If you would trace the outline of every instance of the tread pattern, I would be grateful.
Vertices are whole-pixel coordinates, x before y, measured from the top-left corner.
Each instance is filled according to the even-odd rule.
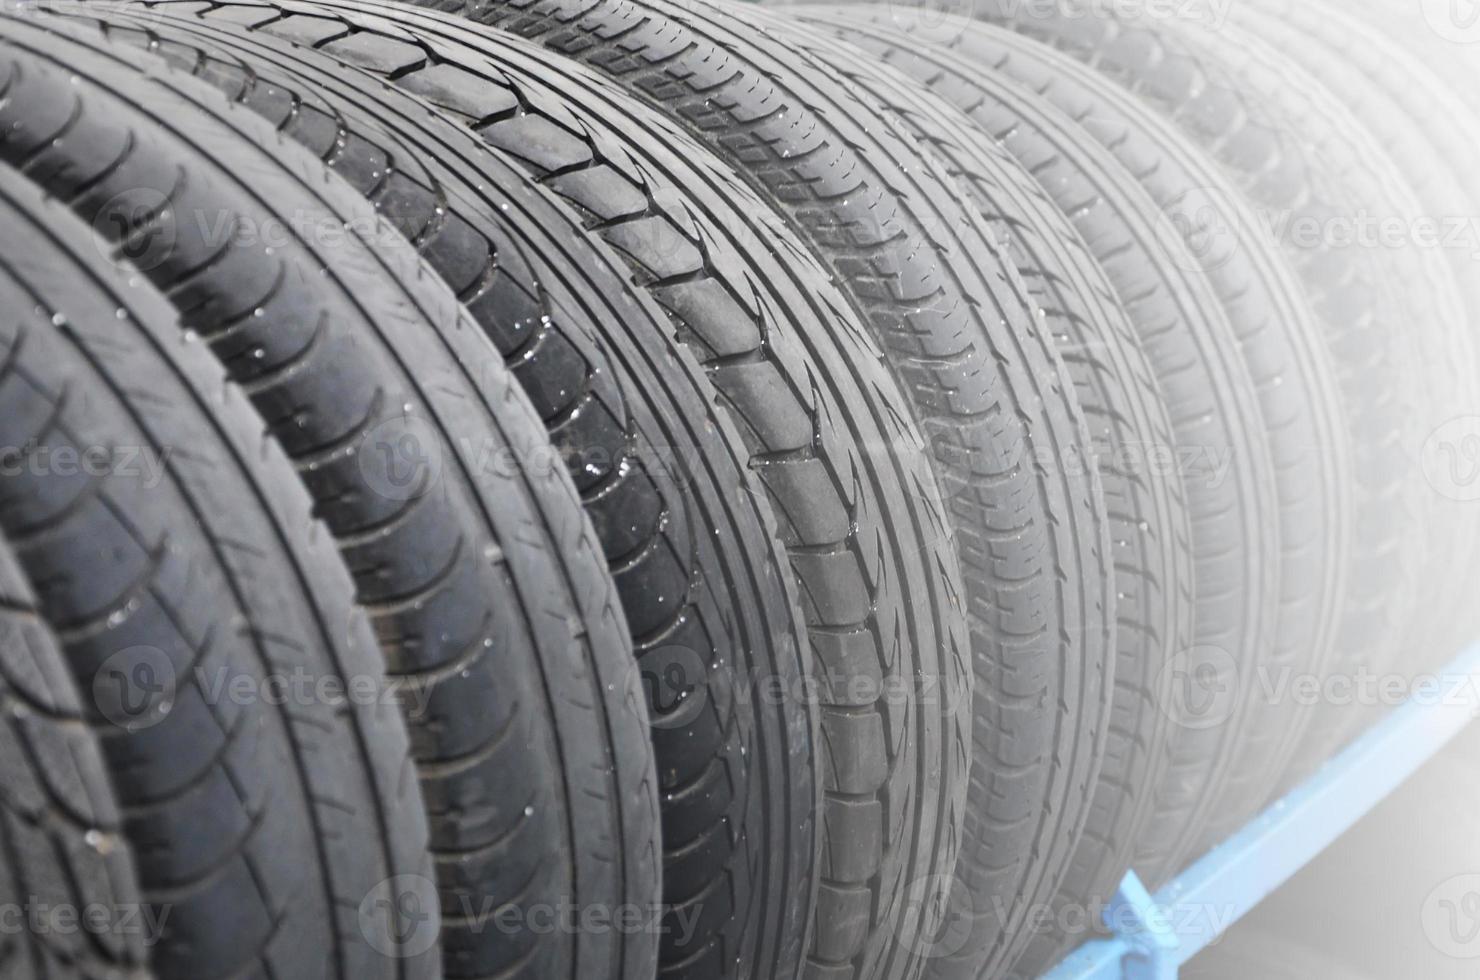
[[[438,3],[577,59],[671,115],[739,171],[780,213],[836,277],[857,313],[882,344],[932,443],[966,578],[979,704],[986,688],[1009,691],[1015,703],[1039,698],[1062,707],[1063,722],[1029,765],[1052,765],[1056,750],[1071,759],[1105,722],[1109,699],[1108,648],[1113,619],[1107,522],[1097,474],[1069,477],[1089,445],[1087,431],[1065,369],[1048,334],[1033,319],[1028,292],[958,188],[903,130],[876,115],[846,81],[773,32],[711,4],[572,2]],[[891,937],[897,901],[870,883],[871,900],[847,928],[819,928],[813,946],[812,975],[912,977],[940,947]],[[914,870],[896,863],[897,895],[951,866],[953,846],[923,845]],[[855,880],[834,873],[824,885],[823,907],[841,908],[864,895]],[[981,710],[972,740],[991,746],[997,738],[991,710]],[[1011,665],[994,660],[998,638],[1023,637]],[[1054,772],[1078,792],[1088,793],[1085,774]],[[967,841],[991,834],[967,810]],[[967,256],[997,256],[1001,265],[988,271]],[[989,784],[974,775],[973,793],[985,793]]]
[[[1470,44],[1452,41],[1436,32],[1423,7],[1404,0],[1352,0],[1338,5],[1340,10],[1369,24],[1384,36],[1395,40],[1419,58],[1426,70],[1442,81],[1450,96],[1456,97],[1468,107],[1470,120],[1480,120],[1480,75],[1471,56],[1473,48]],[[1321,0],[1322,9],[1331,5]]]
[[[148,935],[133,852],[122,833],[122,817],[109,780],[99,740],[86,720],[82,702],[56,636],[38,613],[35,596],[8,544],[0,538],[0,717],[4,718],[0,749],[0,897],[8,915],[26,915],[22,928],[12,920],[0,945],[0,972],[17,980],[146,980]],[[64,909],[84,926],[80,929],[51,927],[60,920],[45,918]],[[105,910],[101,922],[88,926],[82,912],[90,907]],[[12,447],[0,452],[8,467],[21,460]]]
[[[1239,514],[1254,514],[1272,498],[1270,453],[1254,385],[1223,304],[1182,240],[1162,234],[1164,213],[1126,164],[1102,146],[1089,131],[1042,96],[1012,80],[1012,71],[982,71],[978,63],[898,29],[892,19],[864,7],[793,7],[795,13],[835,31],[912,78],[926,79],[931,92],[967,113],[975,124],[1021,163],[1074,225],[1106,273],[1150,362],[1172,420],[1178,473],[1184,478],[1194,567],[1173,581],[1204,619],[1210,614],[1206,589],[1195,596],[1195,582],[1218,570],[1221,541],[1237,539]],[[1056,898],[1054,922],[1093,917],[1091,911],[1108,903],[1128,866],[1146,867],[1142,832],[1152,818],[1160,772],[1150,755],[1161,741],[1170,755],[1179,731],[1167,709],[1171,673],[1158,664],[1135,665],[1117,653],[1116,689],[1142,684],[1140,713],[1117,711],[1095,810]],[[1036,935],[1009,975],[1036,978],[1081,937],[1046,930]],[[1173,653],[1188,650],[1199,632],[1174,646]],[[1220,464],[1237,468],[1220,477]],[[1191,446],[1200,456],[1182,455]]]
[[[460,295],[540,411],[582,492],[621,595],[648,695],[663,703],[689,683],[703,690],[689,704],[666,704],[654,727],[667,853],[665,961],[734,961],[754,916],[765,914],[799,932],[806,919],[778,902],[784,884],[810,865],[811,752],[770,782],[752,779],[747,754],[764,761],[761,745],[779,740],[756,731],[754,696],[735,691],[736,680],[765,672],[793,680],[800,675],[800,646],[790,626],[795,601],[758,483],[743,494],[745,450],[713,426],[689,426],[719,399],[695,371],[667,371],[662,385],[655,380],[666,360],[642,351],[678,353],[659,307],[638,303],[608,253],[588,247],[574,218],[540,193],[507,193],[527,182],[510,163],[491,160],[475,135],[436,117],[411,92],[452,81],[446,65],[400,75],[402,91],[386,92],[377,77],[402,67],[403,43],[364,31],[349,39],[329,30],[321,55],[291,46],[288,39],[323,38],[323,18],[287,15],[265,4],[216,5],[167,3],[110,9],[110,36],[157,53],[263,115],[367,195]],[[477,955],[471,938],[448,962],[455,975],[481,976],[489,963]],[[772,667],[754,663],[753,649],[791,660]],[[757,597],[755,604],[721,602],[716,593]],[[781,719],[780,732],[809,731],[810,724]],[[351,48],[356,71],[348,73],[339,59]],[[560,245],[551,236],[564,225],[573,236]],[[481,94],[464,86],[460,97],[476,101]],[[449,166],[433,160],[450,146]],[[666,680],[675,669],[686,675],[679,684]],[[693,460],[681,473],[666,467]],[[779,827],[793,840],[775,842]]]
[[[823,882],[817,908],[817,934],[832,957],[882,956],[895,935],[911,944],[907,885],[950,866],[965,793],[965,716],[954,709],[965,686],[966,646],[961,630],[962,589],[933,481],[912,462],[922,458],[916,434],[899,443],[911,463],[893,489],[873,491],[876,502],[854,513],[871,519],[848,547],[794,551],[819,670],[840,683],[823,694],[823,753],[827,795],[823,803]],[[525,104],[543,104],[534,92],[562,96],[583,125],[648,165],[639,171],[651,182],[660,173],[686,171],[684,156],[713,162],[680,186],[686,195],[701,192],[705,211],[687,217],[715,240],[742,243],[750,289],[796,275],[767,261],[777,242],[795,241],[753,194],[733,182],[724,167],[654,111],[618,94],[601,77],[567,62],[555,62],[528,43],[463,25],[456,37],[480,38],[477,47],[525,92]],[[495,141],[554,186],[556,169],[589,167],[579,127],[561,121],[564,154],[534,152],[525,128]],[[884,411],[873,408],[877,429],[854,435],[855,447],[872,456],[896,456],[895,440],[914,427],[902,404],[892,397]],[[785,262],[802,262],[812,284],[793,291],[774,310],[816,305],[807,295],[827,278],[799,249]],[[876,693],[875,682],[922,684],[951,694],[899,697]],[[438,41],[454,35],[431,15],[413,23],[422,42],[435,23]],[[893,387],[888,375],[874,375],[866,389],[871,399]],[[828,289],[823,322],[848,316]],[[840,365],[836,359],[825,373],[807,373],[807,387],[823,385]],[[860,693],[844,690],[849,677],[870,681]],[[628,120],[641,120],[642,145],[635,145]],[[844,471],[845,483],[859,487],[861,473]],[[790,519],[806,521],[805,512],[792,508]],[[654,153],[650,143],[677,149]],[[753,387],[749,399],[766,390]]]
[[[1237,22],[1299,64],[1345,104],[1377,140],[1415,194],[1423,219],[1440,221],[1438,252],[1447,258],[1467,316],[1451,319],[1437,330],[1416,332],[1416,338],[1429,343],[1420,351],[1423,364],[1438,375],[1429,382],[1430,393],[1451,398],[1436,405],[1430,423],[1436,426],[1455,417],[1480,415],[1475,371],[1462,369],[1477,364],[1477,348],[1467,328],[1480,322],[1480,277],[1477,273],[1475,230],[1472,226],[1459,242],[1451,241],[1452,221],[1480,213],[1480,179],[1468,162],[1469,148],[1480,144],[1480,120],[1470,114],[1462,100],[1399,45],[1343,10],[1275,0],[1237,7]],[[1480,579],[1479,526],[1473,506],[1429,493],[1438,514],[1430,526],[1429,554],[1448,557],[1429,562],[1423,601],[1408,632],[1410,649],[1418,655],[1408,667],[1438,666],[1480,630],[1480,619],[1469,612],[1469,584]],[[1427,281],[1443,275],[1426,262]],[[1419,243],[1408,247],[1432,250],[1435,246]],[[1361,152],[1370,157],[1374,147],[1369,143]],[[1416,288],[1434,288],[1421,281]]]
[[[950,710],[964,698],[959,576],[944,555],[949,543],[939,513],[925,504],[939,497],[901,396],[819,267],[802,252],[771,251],[788,238],[780,225],[760,220],[766,208],[728,181],[700,148],[638,105],[613,97],[590,75],[556,79],[520,45],[497,45],[450,18],[422,15],[416,33],[357,7],[353,25],[330,19],[332,7],[304,5],[224,7],[263,31],[289,36],[437,103],[441,110],[517,160],[532,183],[572,204],[587,226],[569,232],[619,249],[634,283],[666,311],[670,334],[637,342],[647,348],[680,343],[700,359],[719,392],[715,407],[737,422],[749,448],[749,467],[758,473],[782,521],[777,533],[791,551],[823,685],[823,745],[845,736],[853,743],[823,762],[833,770],[828,790],[849,826],[866,827],[880,815],[854,802],[878,777],[891,798],[906,798],[915,767],[893,764],[853,774],[846,767],[874,766],[886,740],[901,739],[906,754],[927,749],[907,733],[915,712]],[[686,837],[679,837],[668,882],[676,903],[703,900],[704,927],[726,941],[670,950],[664,973],[695,975],[752,969],[779,977],[795,972],[810,902],[787,900],[806,859],[750,895],[766,915],[790,919],[772,937],[753,927],[761,951],[735,955],[745,923],[721,897],[735,887],[712,885]],[[901,703],[889,694],[898,681],[922,677],[929,696],[943,705]],[[795,828],[783,846],[806,845],[810,800],[781,824]],[[635,142],[629,132],[634,119],[651,128],[652,141]],[[752,831],[753,852],[780,849]],[[533,131],[548,141],[547,155],[523,138]],[[487,110],[513,105],[520,109],[499,122]],[[781,773],[788,764],[784,754],[762,769]],[[552,211],[532,224],[558,224]],[[891,649],[891,638],[904,635],[904,649]],[[939,664],[914,651],[938,651]]]
[[[1107,760],[1098,778],[1070,779],[1073,795],[1068,801],[1031,784],[1047,774],[1023,763],[1044,740],[1031,726],[1055,724],[1053,715],[1023,706],[998,705],[996,757],[985,770],[993,782],[977,803],[998,827],[979,852],[963,854],[962,861],[979,863],[969,871],[976,916],[997,916],[993,897],[1014,895],[1014,903],[1042,908],[1061,888],[1084,889],[1083,883],[1071,885],[1075,864],[1100,864],[1125,870],[1136,838],[1122,827],[1166,774],[1169,719],[1156,698],[1157,679],[1176,652],[1189,648],[1192,636],[1190,528],[1181,473],[1149,474],[1138,455],[1154,447],[1173,448],[1172,425],[1155,375],[1109,280],[1077,231],[1016,159],[963,116],[911,81],[932,73],[902,74],[869,53],[828,41],[826,33],[793,25],[795,40],[856,85],[933,153],[970,196],[1023,279],[1040,318],[1055,339],[1087,419],[1111,527],[1117,619],[1112,719],[1086,758]],[[1020,928],[1016,938],[1002,943],[995,926],[977,928],[962,956],[967,976],[996,973],[1017,960],[1034,935]]]
[[[1356,503],[1355,538],[1334,655],[1327,662],[1295,663],[1297,671],[1355,677],[1363,670],[1385,672],[1406,644],[1426,553],[1430,502],[1415,460],[1426,434],[1430,407],[1417,346],[1404,336],[1453,321],[1458,306],[1452,284],[1430,255],[1321,242],[1314,248],[1282,240],[1278,243],[1305,286],[1331,353],[1352,435]],[[1358,213],[1393,216],[1417,213],[1381,154],[1346,111],[1302,70],[1232,24],[1215,31],[1176,21],[1149,26],[1100,17],[1024,24],[1148,101],[1216,159],[1260,208],[1326,225]],[[1249,726],[1237,771],[1205,832],[1202,847],[1214,845],[1279,790],[1327,759],[1371,714],[1336,704],[1292,713],[1289,699],[1261,699],[1261,721]],[[1427,287],[1405,295],[1404,282],[1423,282]]]
[[[1270,244],[1254,236],[1234,248],[1209,251],[1196,229],[1167,225],[1167,214],[1209,215],[1214,229],[1252,228],[1246,207],[1211,162],[1140,102],[1066,56],[1000,28],[957,20],[932,24],[930,37],[965,58],[1029,87],[1079,124],[1139,180],[1158,207],[1160,239],[1184,239],[1196,262],[1183,268],[1207,279],[1235,331],[1258,404],[1272,465],[1255,462],[1230,468],[1240,487],[1222,484],[1219,505],[1201,510],[1197,561],[1197,644],[1174,670],[1212,671],[1201,693],[1239,692],[1202,712],[1183,686],[1167,694],[1180,722],[1170,776],[1158,794],[1154,816],[1143,834],[1135,867],[1152,882],[1165,881],[1194,852],[1219,787],[1226,784],[1258,684],[1245,684],[1275,658],[1317,659],[1329,640],[1340,597],[1351,506],[1346,495],[1350,458],[1328,363],[1300,285]],[[1262,423],[1242,412],[1226,422],[1236,446],[1247,445],[1247,431]],[[1291,562],[1300,574],[1280,575]]]
[[[48,115],[66,107],[67,75],[49,74],[33,102],[11,98],[0,112],[12,126],[0,153],[138,257],[138,268],[166,292],[187,335],[201,338],[252,401],[315,499],[398,683],[422,693],[421,707],[407,717],[434,845],[441,902],[456,926],[490,896],[656,909],[659,901],[657,786],[622,610],[564,467],[534,466],[548,439],[529,405],[452,295],[350,187],[326,179],[322,164],[280,137],[269,124],[188,75],[161,67],[142,73],[135,48],[113,44],[84,21],[36,16],[26,30],[90,66],[89,110],[57,121],[69,138],[56,142]],[[496,969],[530,961],[550,974],[645,975],[657,954],[655,929],[577,938],[563,931],[470,930],[484,953],[495,945]],[[254,220],[293,231],[263,250],[245,233],[212,243],[209,223],[180,218],[221,217],[238,231]],[[299,234],[296,219],[312,229],[355,227],[386,247],[370,248],[359,237]],[[170,221],[156,249],[132,250],[161,219]],[[463,951],[455,927],[446,950],[455,961]],[[480,451],[515,464],[489,468]],[[151,191],[155,206],[129,208]]]
[[[147,921],[159,924],[147,965],[160,977],[284,976],[415,979],[436,976],[435,959],[396,940],[438,927],[435,908],[414,920],[405,907],[376,904],[388,881],[428,876],[426,824],[402,720],[393,700],[316,696],[323,683],[383,682],[383,670],[368,623],[353,607],[349,579],[282,455],[262,443],[260,420],[199,345],[180,344],[162,296],[104,259],[87,227],[13,169],[0,167],[0,208],[26,249],[6,249],[0,264],[0,300],[14,313],[0,328],[0,445],[29,447],[33,466],[0,482],[0,522],[34,591],[37,607],[60,641],[102,752],[121,811],[121,835],[133,850]],[[27,23],[7,20],[0,60],[7,150],[36,135],[50,143],[57,112],[77,140],[105,102],[89,77],[95,60]],[[35,461],[91,449],[114,461],[86,472]],[[270,678],[307,683],[306,695],[268,696]],[[158,469],[124,465],[129,451],[152,454]],[[38,157],[27,171],[45,175]]]

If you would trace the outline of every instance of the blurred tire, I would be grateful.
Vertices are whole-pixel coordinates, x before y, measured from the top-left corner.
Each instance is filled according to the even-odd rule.
[[[1345,104],[1391,159],[1422,210],[1408,217],[1413,230],[1407,247],[1434,251],[1446,260],[1464,305],[1464,317],[1452,316],[1443,330],[1413,331],[1417,339],[1430,341],[1421,353],[1432,375],[1429,388],[1439,402],[1430,418],[1436,432],[1452,420],[1480,418],[1479,362],[1472,332],[1480,322],[1480,177],[1471,164],[1473,148],[1480,145],[1480,120],[1471,115],[1461,98],[1397,43],[1343,10],[1276,0],[1234,7],[1236,20],[1322,82],[1327,91]],[[1430,553],[1449,557],[1431,562],[1425,572],[1426,594],[1407,635],[1412,638],[1403,669],[1437,666],[1447,661],[1461,645],[1474,639],[1480,624],[1469,598],[1472,584],[1480,579],[1480,524],[1471,501],[1433,479],[1427,489],[1436,516],[1430,528]],[[1434,245],[1422,243],[1419,222],[1435,224]],[[1424,305],[1423,297],[1414,297],[1416,309]],[[1440,274],[1428,264],[1430,278]],[[1423,464],[1450,462],[1424,459]]]
[[[1111,713],[1098,729],[1084,718],[1079,733],[1088,746],[1077,753],[1054,753],[1065,781],[1056,782],[1047,768],[1023,770],[1052,740],[1038,728],[1060,722],[1051,713],[1001,718],[1002,746],[988,744],[993,761],[979,767],[974,780],[984,788],[970,802],[983,830],[969,840],[956,874],[970,885],[977,928],[971,942],[954,957],[969,975],[998,975],[1034,937],[1016,909],[1043,909],[1077,872],[1074,863],[1102,861],[1098,848],[1122,849],[1108,859],[1123,871],[1136,835],[1123,833],[1122,820],[1166,774],[1169,723],[1157,697],[1158,679],[1174,656],[1192,646],[1191,535],[1181,472],[1147,473],[1146,461],[1173,449],[1172,425],[1154,372],[1110,281],[1075,228],[1015,158],[964,115],[910,79],[940,79],[939,68],[904,75],[814,28],[783,22],[772,13],[763,21],[768,28],[787,32],[813,57],[845,76],[927,149],[966,192],[1023,279],[1043,324],[1057,342],[1087,420],[1110,519],[1117,615],[1115,682]],[[994,897],[1013,896],[1011,921],[1004,922]],[[995,765],[1005,755],[1011,766]]]

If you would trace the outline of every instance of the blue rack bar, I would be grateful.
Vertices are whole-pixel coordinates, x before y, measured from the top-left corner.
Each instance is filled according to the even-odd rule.
[[[1326,764],[1314,777],[1271,806],[1246,827],[1213,850],[1152,896],[1133,872],[1129,873],[1104,916],[1112,936],[1086,943],[1046,975],[1045,980],[1174,980],[1180,968],[1342,835],[1464,729],[1480,711],[1480,647],[1468,649],[1440,672],[1431,696],[1402,705]]]

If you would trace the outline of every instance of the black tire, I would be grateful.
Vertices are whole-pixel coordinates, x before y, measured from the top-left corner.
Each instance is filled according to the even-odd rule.
[[[1165,214],[1131,171],[1071,117],[1003,71],[983,71],[978,62],[894,28],[889,18],[868,7],[795,7],[795,14],[828,27],[913,78],[929,79],[929,90],[966,112],[977,126],[1022,164],[1073,223],[1111,281],[1148,358],[1172,417],[1177,471],[1186,487],[1194,568],[1165,585],[1186,592],[1202,615],[1196,630],[1171,651],[1183,655],[1205,637],[1206,619],[1218,615],[1218,605],[1196,591],[1196,583],[1219,573],[1223,542],[1235,540],[1274,506],[1269,438],[1254,384],[1227,313],[1192,252],[1177,237],[1165,234]],[[1121,651],[1117,653],[1116,688],[1142,684],[1140,712],[1117,711],[1095,810],[1054,903],[1053,923],[1078,921],[1095,929],[1095,910],[1108,904],[1126,869],[1154,866],[1160,854],[1144,832],[1151,820],[1165,763],[1158,764],[1157,745],[1177,741],[1180,729],[1169,710],[1170,671],[1149,662],[1137,668]],[[1049,929],[1034,937],[1011,974],[1035,978],[1082,936]],[[1139,140],[1133,132],[1119,138],[1128,149]],[[1198,459],[1182,452],[1185,446],[1202,451]],[[1237,464],[1225,479],[1218,470]],[[1288,398],[1299,389],[1284,386]]]
[[[1432,250],[1446,258],[1466,314],[1441,326],[1448,329],[1418,332],[1418,339],[1430,341],[1420,354],[1425,366],[1441,374],[1431,382],[1435,395],[1448,391],[1452,399],[1429,416],[1434,427],[1419,453],[1435,518],[1432,524],[1425,596],[1409,628],[1404,671],[1441,666],[1480,629],[1471,594],[1480,577],[1480,525],[1468,486],[1449,469],[1459,455],[1455,451],[1474,427],[1463,420],[1480,416],[1480,362],[1471,332],[1480,322],[1480,244],[1475,221],[1480,220],[1480,173],[1473,167],[1473,149],[1480,146],[1480,124],[1461,100],[1400,45],[1339,8],[1281,0],[1262,0],[1234,7],[1236,21],[1300,65],[1346,105],[1390,157],[1422,208],[1420,218],[1438,225],[1436,244],[1410,242],[1408,247]]]
[[[0,210],[9,235],[0,251],[0,301],[9,312],[0,327],[0,446],[21,447],[0,486],[0,524],[64,653],[122,811],[121,836],[133,852],[147,923],[157,924],[147,966],[160,978],[276,976],[413,980],[436,977],[437,911],[414,905],[430,875],[425,818],[404,729],[367,619],[354,608],[349,578],[284,457],[262,438],[262,422],[200,345],[181,344],[169,304],[131,270],[115,269],[85,225],[10,167],[0,166]],[[81,141],[102,100],[88,80],[96,59],[26,23],[7,18],[0,53],[7,134],[51,139],[50,113],[74,120],[71,137]],[[37,156],[28,173],[45,178],[46,161]]]
[[[0,952],[0,973],[15,980],[147,980],[149,932],[132,849],[123,836],[122,822],[97,735],[87,723],[82,702],[56,636],[40,616],[34,594],[7,542],[0,538],[0,715],[5,719],[0,741],[0,902],[9,917]],[[14,448],[0,448],[1,476],[23,460]],[[55,928],[63,914],[81,928]],[[88,909],[102,909],[102,919],[88,919]]]
[[[1051,779],[1024,790],[1028,777],[1013,751],[1003,766],[981,767],[977,776],[988,784],[972,801],[994,830],[962,854],[957,873],[972,891],[972,916],[997,918],[994,897],[1013,895],[1013,904],[1040,908],[1067,891],[1075,907],[1087,907],[1090,890],[1108,899],[1130,861],[1137,834],[1128,827],[1166,773],[1171,725],[1158,696],[1159,679],[1173,657],[1193,644],[1191,529],[1181,472],[1151,472],[1145,464],[1175,446],[1167,408],[1150,362],[1110,281],[1075,227],[1016,159],[946,100],[935,97],[912,78],[940,80],[941,69],[900,73],[877,54],[834,41],[822,30],[791,22],[784,28],[809,54],[841,73],[929,150],[967,192],[1021,276],[1067,367],[1087,420],[1110,519],[1117,615],[1113,698],[1109,723],[1100,734],[1105,743],[1084,759],[1059,759],[1065,770],[1106,760],[1097,779],[1085,768],[1070,775],[1067,798]],[[1034,937],[1029,927],[1003,938],[1004,921],[978,927],[950,970],[965,976],[998,975],[1020,957]],[[763,23],[780,28],[780,18],[766,12]],[[903,52],[917,46],[897,34]],[[928,58],[908,66],[925,69]]]
[[[877,115],[846,81],[749,16],[713,5],[564,0],[511,4],[439,0],[433,5],[456,10],[580,60],[679,121],[767,199],[836,278],[856,312],[882,346],[931,442],[966,581],[976,687],[973,740],[975,792],[987,792],[996,760],[1014,759],[1034,776],[1003,805],[968,804],[967,840],[992,838],[997,813],[1027,813],[1045,796],[1062,800],[1070,811],[1089,791],[1110,694],[1109,647],[1114,614],[1107,519],[1096,473],[1085,471],[1089,439],[1072,384],[1049,336],[1032,312],[1032,298],[968,200],[904,130]],[[947,887],[957,845],[948,809],[915,817],[933,828],[917,837],[917,854],[890,856],[863,892],[857,878],[832,873],[824,884],[823,909],[859,905],[857,914],[819,920],[811,966],[816,976],[910,978],[946,944],[896,941],[890,921],[914,893]],[[948,747],[947,760],[964,758],[965,744]]]
[[[660,962],[714,970],[801,950],[807,916],[792,883],[811,878],[815,864],[815,750],[809,701],[792,697],[804,673],[795,591],[761,481],[767,454],[795,453],[798,422],[810,437],[814,410],[795,389],[773,385],[754,368],[734,383],[769,387],[749,426],[769,443],[748,451],[734,431],[705,421],[721,397],[687,360],[662,309],[629,283],[616,258],[546,191],[470,132],[410,93],[425,89],[475,100],[475,85],[449,86],[448,70],[403,74],[388,88],[379,74],[400,69],[405,44],[367,29],[320,52],[289,42],[310,39],[326,21],[248,2],[223,13],[194,5],[114,6],[106,12],[111,37],[153,51],[261,114],[365,193],[458,293],[539,408],[583,495],[623,601],[651,708],[663,814],[667,913]],[[847,527],[842,489],[830,481],[803,502],[795,490],[778,501],[810,526]],[[470,949],[456,948],[448,964],[453,976],[482,976],[490,965]],[[702,323],[761,335],[762,326],[732,302],[742,324],[716,310]],[[787,699],[773,705],[758,695],[768,677],[783,681]],[[272,22],[259,32],[240,22],[253,11]],[[356,71],[346,71],[341,49],[352,45]],[[609,200],[619,199],[622,185],[609,179]]]
[[[1419,352],[1440,348],[1429,331],[1445,331],[1461,313],[1452,280],[1436,255],[1328,241],[1324,232],[1311,241],[1271,229],[1271,236],[1300,276],[1332,354],[1353,445],[1356,515],[1347,586],[1334,655],[1327,664],[1297,665],[1297,672],[1358,683],[1362,675],[1391,671],[1411,641],[1411,621],[1425,586],[1424,563],[1444,561],[1448,551],[1430,555],[1432,502],[1417,460],[1434,422],[1435,406],[1451,403],[1451,379],[1435,376]],[[1349,112],[1299,68],[1232,23],[1213,30],[1184,21],[1144,22],[1092,16],[1065,19],[1021,18],[1016,25],[1087,62],[1155,107],[1215,158],[1256,205],[1308,227],[1352,226],[1360,214],[1401,219],[1417,212],[1391,165]],[[1375,708],[1333,700],[1298,713],[1306,727],[1295,752],[1280,751],[1288,742],[1273,720],[1290,714],[1291,697],[1263,699],[1265,720],[1250,729],[1239,777],[1202,842],[1210,847],[1276,792],[1309,774],[1375,714]]]
[[[632,324],[635,345],[657,355],[673,334],[702,361],[722,396],[713,402],[746,436],[740,464],[758,473],[782,519],[779,537],[790,550],[823,682],[829,824],[863,828],[871,837],[889,832],[858,794],[879,792],[901,799],[919,771],[938,772],[940,750],[931,746],[965,694],[959,584],[920,437],[909,425],[905,403],[820,269],[788,241],[785,229],[698,147],[641,105],[609,92],[591,75],[558,79],[520,43],[497,43],[459,21],[389,7],[384,21],[360,6],[354,29],[324,19],[333,7],[229,7],[228,18],[278,11],[264,30],[301,40],[329,37],[322,54],[357,65],[364,81],[345,73],[341,101],[371,83],[421,93],[482,137],[470,152],[468,135],[427,129],[425,104],[407,95],[376,94],[373,100],[403,107],[381,129],[440,133],[438,147],[463,147],[461,160],[471,173],[492,171],[484,142],[507,146],[529,175],[519,180],[504,170],[503,183],[543,185],[572,204],[591,227],[587,233],[559,210],[511,195],[532,228],[545,226],[576,268],[607,262],[607,246],[620,250],[630,268],[583,286],[592,293],[650,298],[664,309],[663,326]],[[811,897],[798,897],[796,881],[808,881],[807,853],[763,879],[715,884],[718,849],[695,850],[682,824],[670,845],[678,860],[669,877],[670,897],[705,899],[701,940],[668,949],[665,973],[704,976],[749,972],[781,977],[797,972]],[[789,815],[752,832],[747,864],[810,844],[806,831],[813,804],[792,793]],[[768,736],[750,743],[756,771],[768,780],[810,760],[810,750]],[[422,71],[405,70],[410,18],[419,43],[436,44],[437,58]],[[524,113],[492,125],[481,108],[517,98]],[[775,663],[747,668],[763,698],[770,679],[790,680]],[[554,138],[548,155],[539,155],[525,137],[535,125]],[[921,683],[927,701],[898,701],[898,683]],[[834,844],[829,859],[865,865],[870,858]],[[919,711],[926,736],[892,735],[911,726],[911,711]],[[784,794],[762,789],[753,798],[776,807]],[[908,637],[904,658],[889,651],[895,635]],[[689,736],[680,729],[670,741],[676,754]],[[608,321],[604,332],[614,345],[621,328]],[[659,381],[636,378],[634,388],[658,389]],[[305,52],[295,59],[300,71],[315,59]],[[649,139],[633,138],[634,122]],[[948,777],[936,785],[956,791]]]
[[[0,111],[10,136],[0,151],[86,220],[170,298],[178,324],[218,356],[296,465],[356,582],[393,678],[420,697],[407,719],[432,836],[437,887],[452,922],[444,934],[449,959],[483,955],[485,966],[556,976],[647,976],[656,959],[660,848],[655,777],[641,692],[631,666],[628,626],[564,466],[550,465],[548,436],[491,347],[446,287],[359,195],[261,119],[197,80],[156,63],[142,73],[136,48],[108,42],[88,23],[32,13],[6,31],[13,50],[23,44],[39,67],[23,72]],[[640,926],[577,938],[573,930],[488,918],[516,898],[542,909],[572,904],[636,910]]]

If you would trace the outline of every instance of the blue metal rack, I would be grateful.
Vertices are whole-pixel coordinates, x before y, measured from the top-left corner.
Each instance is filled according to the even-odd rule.
[[[1153,896],[1134,873],[1128,874],[1104,917],[1112,936],[1086,943],[1046,975],[1045,980],[1173,980],[1184,965],[1356,823],[1466,727],[1480,710],[1480,647],[1466,650],[1440,673],[1432,704],[1409,703],[1400,707],[1325,765],[1314,777],[1277,802]]]

